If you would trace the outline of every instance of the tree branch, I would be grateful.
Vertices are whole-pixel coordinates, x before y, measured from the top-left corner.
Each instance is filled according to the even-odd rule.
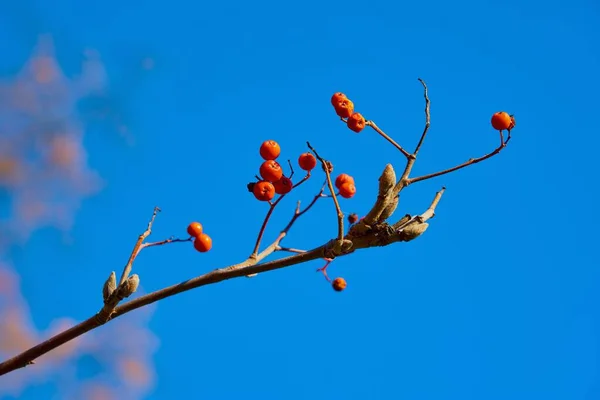
[[[249,276],[323,258],[330,262],[337,257],[346,255],[360,249],[389,245],[393,243],[410,241],[424,233],[428,226],[427,221],[435,216],[435,210],[446,188],[437,192],[428,209],[419,215],[412,217],[408,214],[392,225],[386,222],[396,209],[400,191],[411,184],[452,172],[487,159],[499,153],[507,144],[510,139],[510,130],[506,142],[500,130],[500,145],[492,152],[449,169],[415,178],[409,178],[418,153],[422,146],[430,126],[430,103],[427,86],[423,80],[419,79],[424,88],[425,108],[425,127],[414,152],[410,154],[385,133],[371,120],[366,123],[370,126],[403,154],[408,159],[404,171],[398,182],[393,167],[388,163],[379,179],[379,190],[375,204],[366,216],[351,226],[348,233],[344,235],[344,216],[336,196],[331,176],[332,164],[321,157],[307,141],[308,146],[319,160],[326,175],[326,183],[305,209],[301,211],[299,202],[290,221],[273,242],[260,253],[260,243],[274,208],[285,195],[280,196],[270,207],[261,227],[252,255],[243,262],[216,270],[174,285],[167,287],[118,305],[120,301],[134,293],[139,281],[137,274],[129,275],[136,257],[143,248],[171,243],[191,241],[191,237],[185,240],[172,238],[158,242],[144,243],[151,232],[156,215],[160,210],[156,207],[145,232],[140,234],[117,286],[114,271],[103,286],[104,307],[95,315],[0,364],[0,376],[33,363],[36,359],[54,349],[113,319],[139,308],[180,293],[203,286],[242,276]],[[337,213],[338,231],[337,237],[311,250],[306,251],[280,246],[295,221],[312,207],[320,197],[328,197],[324,192],[326,185],[330,190]],[[288,251],[296,254],[281,259],[259,263],[275,251]],[[309,173],[293,187],[297,186],[311,177]]]

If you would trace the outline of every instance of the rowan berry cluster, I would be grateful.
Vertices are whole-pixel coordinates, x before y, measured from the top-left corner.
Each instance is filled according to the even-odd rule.
[[[187,233],[193,238],[193,244],[195,249],[200,252],[205,252],[209,251],[212,247],[212,240],[210,236],[203,232],[203,226],[198,222],[193,222],[188,225],[187,229]]]
[[[364,129],[366,125],[366,120],[360,113],[354,112],[354,104],[345,94],[341,92],[336,92],[331,98],[331,103],[333,106],[337,115],[344,120],[347,124],[348,128],[357,133],[358,133]]]

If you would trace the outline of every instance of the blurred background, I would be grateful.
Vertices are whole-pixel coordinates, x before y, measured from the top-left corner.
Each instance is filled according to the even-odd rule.
[[[489,122],[492,113],[503,109],[517,116],[512,142],[499,156],[454,174],[420,183],[403,191],[397,215],[422,213],[441,186],[448,187],[427,232],[414,242],[367,250],[335,260],[328,270],[331,277],[342,276],[349,282],[346,291],[336,294],[315,270],[324,263],[317,261],[247,279],[237,279],[191,291],[126,315],[38,359],[36,364],[0,377],[0,399],[161,399],[187,397],[214,399],[596,399],[600,394],[598,367],[599,316],[596,189],[597,108],[600,6],[591,0],[537,1],[388,2],[305,3],[294,5],[276,2],[201,4],[176,0],[167,4],[25,0],[0,4],[0,160],[0,358],[6,359],[96,313],[102,305],[101,287],[111,271],[120,272],[156,205],[161,207],[150,241],[182,236],[189,221],[200,221],[215,244],[210,253],[198,254],[188,242],[144,250],[133,267],[142,281],[138,296],[247,258],[267,208],[245,190],[260,166],[259,147],[264,140],[276,139],[282,147],[281,160],[296,160],[309,141],[342,172],[354,175],[359,193],[341,204],[344,212],[365,215],[375,199],[379,175],[388,161],[401,171],[404,158],[371,131],[354,134],[338,121],[328,100],[333,92],[343,91],[354,101],[356,109],[411,150],[424,127],[422,77],[430,87],[432,126],[414,171],[415,176],[446,168],[494,150],[498,139]],[[323,199],[294,226],[284,245],[311,249],[336,235],[336,216],[330,199]],[[265,235],[265,246],[286,225],[299,199],[306,205],[318,191],[325,177],[319,172],[280,203]]]

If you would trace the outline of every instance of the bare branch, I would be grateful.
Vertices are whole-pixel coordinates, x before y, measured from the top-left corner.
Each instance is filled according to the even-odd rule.
[[[369,126],[373,129],[380,135],[383,137],[396,148],[406,157],[410,159],[411,155],[388,135],[384,132],[376,125],[374,121],[370,120],[366,121],[365,125]]]
[[[430,126],[430,101],[428,95],[428,89],[426,84],[420,77],[418,79],[424,87],[425,109],[425,119],[426,119],[424,131],[423,132],[415,150],[412,155],[416,158],[416,157],[424,141],[426,135]]]
[[[120,278],[119,285],[122,285],[127,279],[132,268],[133,263],[138,254],[141,249],[142,244],[145,239],[151,234],[153,223],[159,211],[160,213],[160,208],[155,207],[151,219],[148,224],[146,229],[138,238],[133,250]]]
[[[439,176],[447,174],[466,167],[480,162],[492,157],[497,154],[506,147],[506,142],[503,141],[503,135],[501,130],[500,133],[500,138],[501,142],[500,146],[490,153],[478,158],[472,158],[465,162],[457,166],[445,170],[414,178],[408,179],[408,184],[412,184],[421,181],[433,178]]]

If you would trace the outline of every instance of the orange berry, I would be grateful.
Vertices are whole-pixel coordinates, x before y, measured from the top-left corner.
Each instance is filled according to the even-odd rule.
[[[344,278],[338,277],[339,278],[335,278],[332,283],[332,286],[334,290],[339,292],[344,290],[347,286],[347,284]]]
[[[253,193],[256,198],[261,201],[270,201],[275,195],[275,189],[274,185],[270,182],[266,181],[259,181],[254,185],[253,189]]]
[[[278,181],[283,175],[283,171],[279,163],[274,160],[268,160],[263,162],[260,168],[260,174],[263,179],[272,182]]]
[[[190,236],[194,237],[198,237],[203,232],[203,228],[201,224],[198,222],[193,222],[189,224],[187,228],[187,232]]]
[[[194,247],[197,251],[201,252],[205,252],[209,251],[212,247],[212,239],[206,234],[203,233],[194,239]]]
[[[354,178],[347,174],[343,173],[339,175],[338,176],[335,181],[335,186],[339,189],[342,184],[347,182],[350,183],[354,184]]]
[[[341,100],[347,99],[347,97],[344,93],[340,92],[337,92],[336,94],[335,92],[331,98],[331,103],[335,108],[336,106],[336,104]]]
[[[290,178],[283,176],[281,179],[273,183],[273,185],[277,194],[285,194],[289,193],[292,189],[293,188],[293,184]]]
[[[347,218],[349,223],[352,224],[356,223],[358,220],[359,219],[357,214],[355,213],[351,213]]]
[[[353,114],[354,110],[354,105],[352,101],[348,99],[342,99],[336,103],[334,107],[337,115],[341,117],[342,118],[347,118],[351,116]]]
[[[494,129],[501,131],[502,130],[506,130],[510,127],[512,122],[511,117],[507,112],[501,111],[502,112],[498,112],[494,113],[491,119],[491,123]]]
[[[275,160],[280,154],[281,150],[279,145],[276,141],[272,140],[264,141],[261,146],[259,151],[261,156],[264,160]]]
[[[353,131],[357,133],[358,133],[364,129],[366,125],[366,121],[364,117],[359,113],[354,113],[348,118],[347,122],[347,126]]]
[[[315,168],[316,164],[317,166],[317,161],[315,157],[312,153],[308,152],[307,152],[300,155],[298,161],[299,165],[303,170],[310,171]]]
[[[356,188],[354,184],[353,183],[345,182],[338,188],[339,190],[339,194],[344,198],[350,198],[354,196],[356,192]]]

